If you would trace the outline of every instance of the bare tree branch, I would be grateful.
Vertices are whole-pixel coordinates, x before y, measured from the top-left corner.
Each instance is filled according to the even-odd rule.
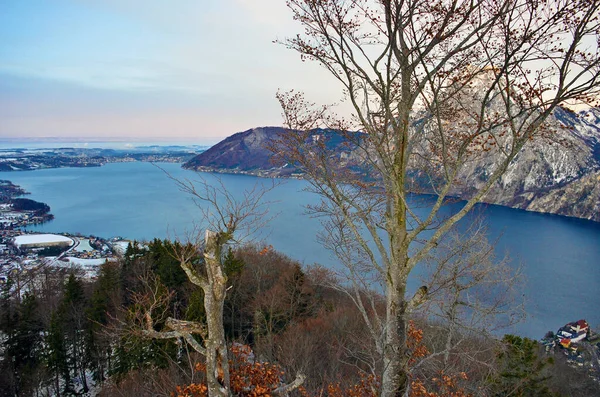
[[[281,42],[305,59],[318,62],[339,82],[353,111],[348,120],[332,114],[329,107],[309,104],[299,92],[277,94],[289,131],[273,145],[276,156],[299,167],[323,202],[310,208],[313,215],[328,217],[321,239],[348,269],[349,277],[358,279],[351,295],[377,343],[381,343],[381,396],[403,395],[408,392],[406,341],[408,315],[435,295],[438,288],[428,282],[413,297],[407,296],[407,279],[414,269],[437,256],[448,268],[458,270],[453,260],[443,261],[442,256],[454,252],[445,245],[450,240],[470,252],[461,242],[449,238],[456,226],[489,193],[531,141],[553,138],[551,114],[559,106],[572,102],[597,104],[600,91],[600,0],[562,0],[540,1],[518,0],[400,0],[383,1],[357,0],[288,0],[288,5],[305,32]],[[377,326],[357,288],[365,282],[368,273],[374,283],[383,283],[387,310]],[[454,212],[446,211],[448,199],[455,194],[468,168],[474,164],[484,164],[486,177]],[[459,288],[477,288],[492,276],[462,254],[455,256],[470,266],[472,282]],[[455,305],[492,314],[502,306],[482,306],[458,293]],[[418,208],[412,193],[416,190],[436,194],[428,209]],[[330,140],[342,140],[349,149],[342,155],[332,154]],[[485,256],[474,256],[484,264],[489,264]]]

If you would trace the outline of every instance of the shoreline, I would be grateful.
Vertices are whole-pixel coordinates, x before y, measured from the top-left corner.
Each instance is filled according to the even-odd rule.
[[[288,179],[305,180],[303,173],[293,173],[289,175],[281,175],[278,168],[274,168],[267,170],[244,170],[219,168],[207,166],[189,167],[181,167],[186,170],[209,173],[252,176],[261,178],[282,179]],[[557,216],[574,220],[590,222],[600,226],[600,220],[593,219],[571,215],[545,211],[534,210],[511,205],[501,204],[495,202],[482,200],[478,204],[488,205],[492,205],[536,214],[545,215]],[[466,201],[468,199],[457,196],[447,196],[448,200]],[[423,192],[408,192],[411,194],[428,195],[435,196],[435,194]]]
[[[0,224],[2,224],[2,230],[13,230],[17,228],[26,227],[30,225],[37,225],[52,221],[54,217],[48,204],[28,198],[21,198],[32,193],[25,191],[20,185],[13,184],[10,180],[0,180]]]
[[[91,179],[94,183],[84,184],[76,183],[69,185],[69,190],[62,189],[62,182],[56,184],[53,179],[46,179],[45,173],[31,174],[15,180],[15,182],[31,189],[34,195],[48,191],[37,187],[46,185],[53,186],[52,191],[59,191],[66,196],[73,196],[86,195],[102,185],[102,180],[111,180],[110,187],[98,189],[102,191],[109,190],[117,190],[123,193],[117,196],[119,200],[145,200],[140,201],[140,207],[134,206],[126,206],[129,212],[115,211],[114,218],[122,220],[116,223],[112,222],[101,223],[103,218],[96,218],[97,212],[90,213],[91,218],[83,212],[71,215],[71,200],[67,201],[65,205],[54,204],[57,221],[44,226],[27,228],[39,233],[81,232],[82,235],[93,235],[109,237],[117,234],[139,240],[150,240],[155,236],[162,239],[167,236],[161,232],[154,232],[159,229],[151,221],[146,224],[142,218],[160,218],[160,231],[166,230],[168,222],[169,231],[177,230],[181,219],[185,220],[190,217],[183,214],[180,218],[180,213],[186,214],[188,210],[196,210],[192,203],[189,208],[182,205],[190,201],[185,199],[169,202],[168,206],[154,207],[141,206],[148,199],[145,193],[158,191],[162,192],[167,190],[168,198],[178,190],[174,189],[163,189],[161,185],[165,179],[164,174],[149,164],[139,163],[119,165],[108,165],[104,172],[98,174],[94,169],[82,170],[55,170],[51,174],[58,177],[57,181],[61,181],[60,175],[70,176],[79,175],[83,177],[90,175],[101,175],[101,179]],[[327,262],[328,253],[322,253],[320,246],[312,248],[315,243],[312,220],[308,220],[303,217],[301,222],[295,223],[296,216],[302,216],[299,211],[297,215],[294,209],[286,204],[282,204],[284,215],[272,225],[280,228],[281,232],[275,231],[276,238],[268,243],[290,256],[306,263],[315,263],[322,259]],[[555,226],[563,230],[559,219],[566,219],[553,217],[554,221],[544,221],[545,217],[534,214],[527,216],[524,212],[516,211],[514,215],[510,213],[511,209],[504,207],[497,207],[493,209],[490,205],[490,219],[500,220],[500,227],[491,226],[490,231],[494,240],[498,239],[506,233],[502,231],[506,228],[518,227],[518,236],[524,236],[523,239],[527,239],[541,236],[545,230],[551,231],[556,229],[533,229],[539,225]],[[586,310],[587,305],[583,305],[578,314],[573,317],[573,308],[569,308],[566,314],[554,308],[548,311],[552,315],[546,316],[546,306],[555,306],[551,304],[542,304],[540,309],[536,309],[531,327],[527,322],[525,326],[520,326],[513,331],[526,336],[538,338],[549,329],[545,324],[563,323],[570,319],[585,318],[597,324],[599,320]],[[559,275],[561,276],[566,272],[545,268],[552,265],[536,265],[537,261],[545,262],[546,257],[540,254],[538,249],[522,249],[517,247],[515,251],[511,251],[511,255],[515,254],[515,263],[522,261],[530,263],[529,269],[541,269],[530,276],[530,280],[540,279],[539,272]],[[246,186],[250,187],[262,181],[253,178],[247,174],[248,178],[234,175],[231,179],[223,174],[223,181],[239,190]],[[577,228],[576,233],[593,232],[592,236],[597,236],[600,231],[597,223],[582,222],[569,220],[565,226],[565,231],[571,231],[569,224]],[[282,184],[281,194],[294,194],[305,186],[304,182],[292,180],[287,183]],[[561,282],[561,288],[578,288],[592,284],[584,282],[586,277],[581,280],[577,277],[570,276],[568,280],[576,280],[576,284],[572,281],[568,283]],[[194,175],[172,163],[167,169],[173,171],[174,175],[194,179]],[[153,189],[141,190],[142,194],[138,196],[130,196],[134,192],[140,191],[140,184],[146,185],[148,180]],[[283,201],[295,205],[306,201],[301,198],[287,200],[286,196],[279,195],[275,197],[284,197]],[[511,246],[513,240],[518,241],[518,238],[512,237],[506,242],[501,242],[503,252]],[[138,211],[140,216],[130,213],[137,208],[154,208],[157,212]],[[99,212],[105,216],[114,217],[110,206]],[[304,231],[310,231],[310,236],[306,236],[294,227],[287,228],[291,224],[297,225]],[[550,302],[555,300],[544,293],[539,301]],[[588,257],[582,265],[586,269],[591,269]],[[532,301],[539,302],[535,297],[541,294],[530,292]],[[548,245],[532,241],[533,247],[542,247]],[[78,222],[70,222],[76,225],[71,227],[68,218],[78,219]],[[215,179],[207,173],[204,177],[211,181]],[[559,319],[552,321],[547,321],[546,317]],[[536,250],[531,259],[528,253]],[[135,185],[133,192],[126,190]],[[416,200],[429,200],[426,196]],[[100,206],[104,201],[94,201]],[[47,196],[47,201],[52,202],[51,196]],[[120,183],[111,183],[116,178]],[[83,188],[80,193],[76,193],[78,188]],[[518,222],[523,222],[523,225],[516,226]],[[172,207],[175,203],[182,207]],[[507,224],[503,223],[504,218],[509,222]],[[565,268],[563,264],[556,269]],[[78,200],[73,200],[74,204],[78,204]],[[85,204],[89,201],[82,201],[81,204]],[[29,184],[27,180],[31,180],[33,184]],[[551,264],[555,262],[549,257]],[[544,290],[536,287],[536,291]],[[541,331],[533,332],[539,329],[541,324]],[[488,209],[482,208],[487,214]],[[579,225],[586,226],[583,230]],[[314,226],[315,232],[319,226]],[[136,224],[131,228],[129,224]],[[162,195],[160,201],[164,202]],[[39,196],[42,200],[46,197]],[[318,252],[319,258],[315,257]],[[156,175],[151,177],[145,175]],[[134,174],[135,178],[131,179]],[[225,174],[233,174],[229,172]],[[537,259],[541,257],[545,259]]]

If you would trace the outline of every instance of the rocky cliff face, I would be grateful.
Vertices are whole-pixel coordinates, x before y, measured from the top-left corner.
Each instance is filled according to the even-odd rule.
[[[485,202],[533,211],[550,213],[593,220],[600,222],[600,109],[595,108],[578,114],[565,109],[558,109],[553,116],[555,129],[551,142],[547,139],[531,142],[517,157],[508,171],[484,198]],[[279,127],[261,127],[235,134],[184,164],[184,168],[208,171],[245,173],[262,176],[280,177],[301,176],[299,170],[288,164],[277,166],[271,162],[271,153],[267,148],[267,143],[286,130]],[[457,187],[451,192],[455,197],[467,198],[485,183],[494,158],[482,157],[466,166],[459,176]],[[358,157],[334,136],[330,148],[341,164],[356,162]],[[317,137],[325,132],[317,130],[313,136]]]
[[[600,222],[600,170],[586,175],[567,184],[550,190],[546,192],[531,193],[527,193],[522,202],[528,204],[517,207],[537,212],[558,214],[587,219]]]
[[[545,212],[599,221],[598,207],[600,203],[600,190],[593,184],[598,184],[597,173],[600,169],[600,122],[600,113],[597,109],[581,114],[576,114],[564,109],[558,109],[553,116],[555,128],[553,140],[541,139],[533,142],[525,147],[512,164],[510,168],[484,198],[485,202],[534,211]],[[465,198],[484,184],[487,178],[486,171],[493,159],[483,158],[482,160],[469,164],[461,174],[459,188],[454,191],[454,195]]]

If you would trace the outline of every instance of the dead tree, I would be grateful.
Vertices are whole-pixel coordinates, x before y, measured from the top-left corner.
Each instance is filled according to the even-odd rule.
[[[224,269],[223,257],[226,248],[230,245],[236,243],[260,230],[268,220],[267,213],[269,202],[264,200],[264,196],[275,187],[275,182],[268,186],[259,185],[237,197],[233,196],[218,178],[213,186],[204,179],[196,181],[174,179],[182,191],[190,195],[196,200],[209,229],[205,231],[203,239],[191,238],[179,245],[179,249],[174,253],[190,282],[203,290],[206,324],[190,321],[184,321],[169,317],[164,320],[165,329],[156,331],[155,326],[158,308],[164,307],[170,295],[156,287],[151,289],[150,294],[146,294],[139,300],[147,302],[140,322],[143,327],[142,334],[148,338],[167,339],[177,338],[185,340],[193,349],[205,356],[208,396],[231,396],[228,350],[223,323],[224,304],[228,288],[228,279]],[[282,386],[273,393],[284,394],[300,385],[304,378],[301,374],[291,384]],[[197,340],[194,335],[200,336],[201,341]]]
[[[286,124],[293,132],[286,133],[272,147],[281,161],[296,165],[304,172],[313,189],[324,201],[312,208],[313,214],[327,217],[325,240],[353,275],[375,277],[384,287],[386,302],[385,315],[376,318],[364,295],[356,294],[356,302],[370,328],[380,359],[381,396],[398,396],[408,392],[407,320],[410,312],[427,300],[427,289],[422,287],[414,297],[407,296],[407,280],[412,271],[434,252],[454,225],[472,209],[507,171],[524,146],[536,139],[552,138],[553,128],[549,120],[555,108],[566,103],[596,103],[600,85],[600,60],[598,46],[600,39],[600,0],[288,0],[288,5],[304,31],[282,44],[300,53],[302,59],[315,61],[324,67],[341,86],[352,113],[346,119],[333,115],[327,106],[317,108],[297,92],[278,94]],[[473,189],[458,211],[444,215],[443,207],[449,195],[453,194],[470,164],[479,161],[486,165],[486,180]],[[425,210],[417,208],[410,194],[421,189],[436,196]],[[346,141],[342,156],[332,153],[327,138],[333,129]]]

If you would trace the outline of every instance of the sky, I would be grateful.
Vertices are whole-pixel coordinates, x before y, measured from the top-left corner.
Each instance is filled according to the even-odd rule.
[[[293,36],[301,30],[282,0],[0,0],[0,139],[43,138],[115,140],[191,141],[201,143],[214,143],[227,136],[253,127],[282,124],[281,110],[275,96],[277,90],[299,89],[304,91],[310,100],[321,103],[339,102],[343,93],[331,77],[315,63],[302,62],[298,54],[272,41]]]

